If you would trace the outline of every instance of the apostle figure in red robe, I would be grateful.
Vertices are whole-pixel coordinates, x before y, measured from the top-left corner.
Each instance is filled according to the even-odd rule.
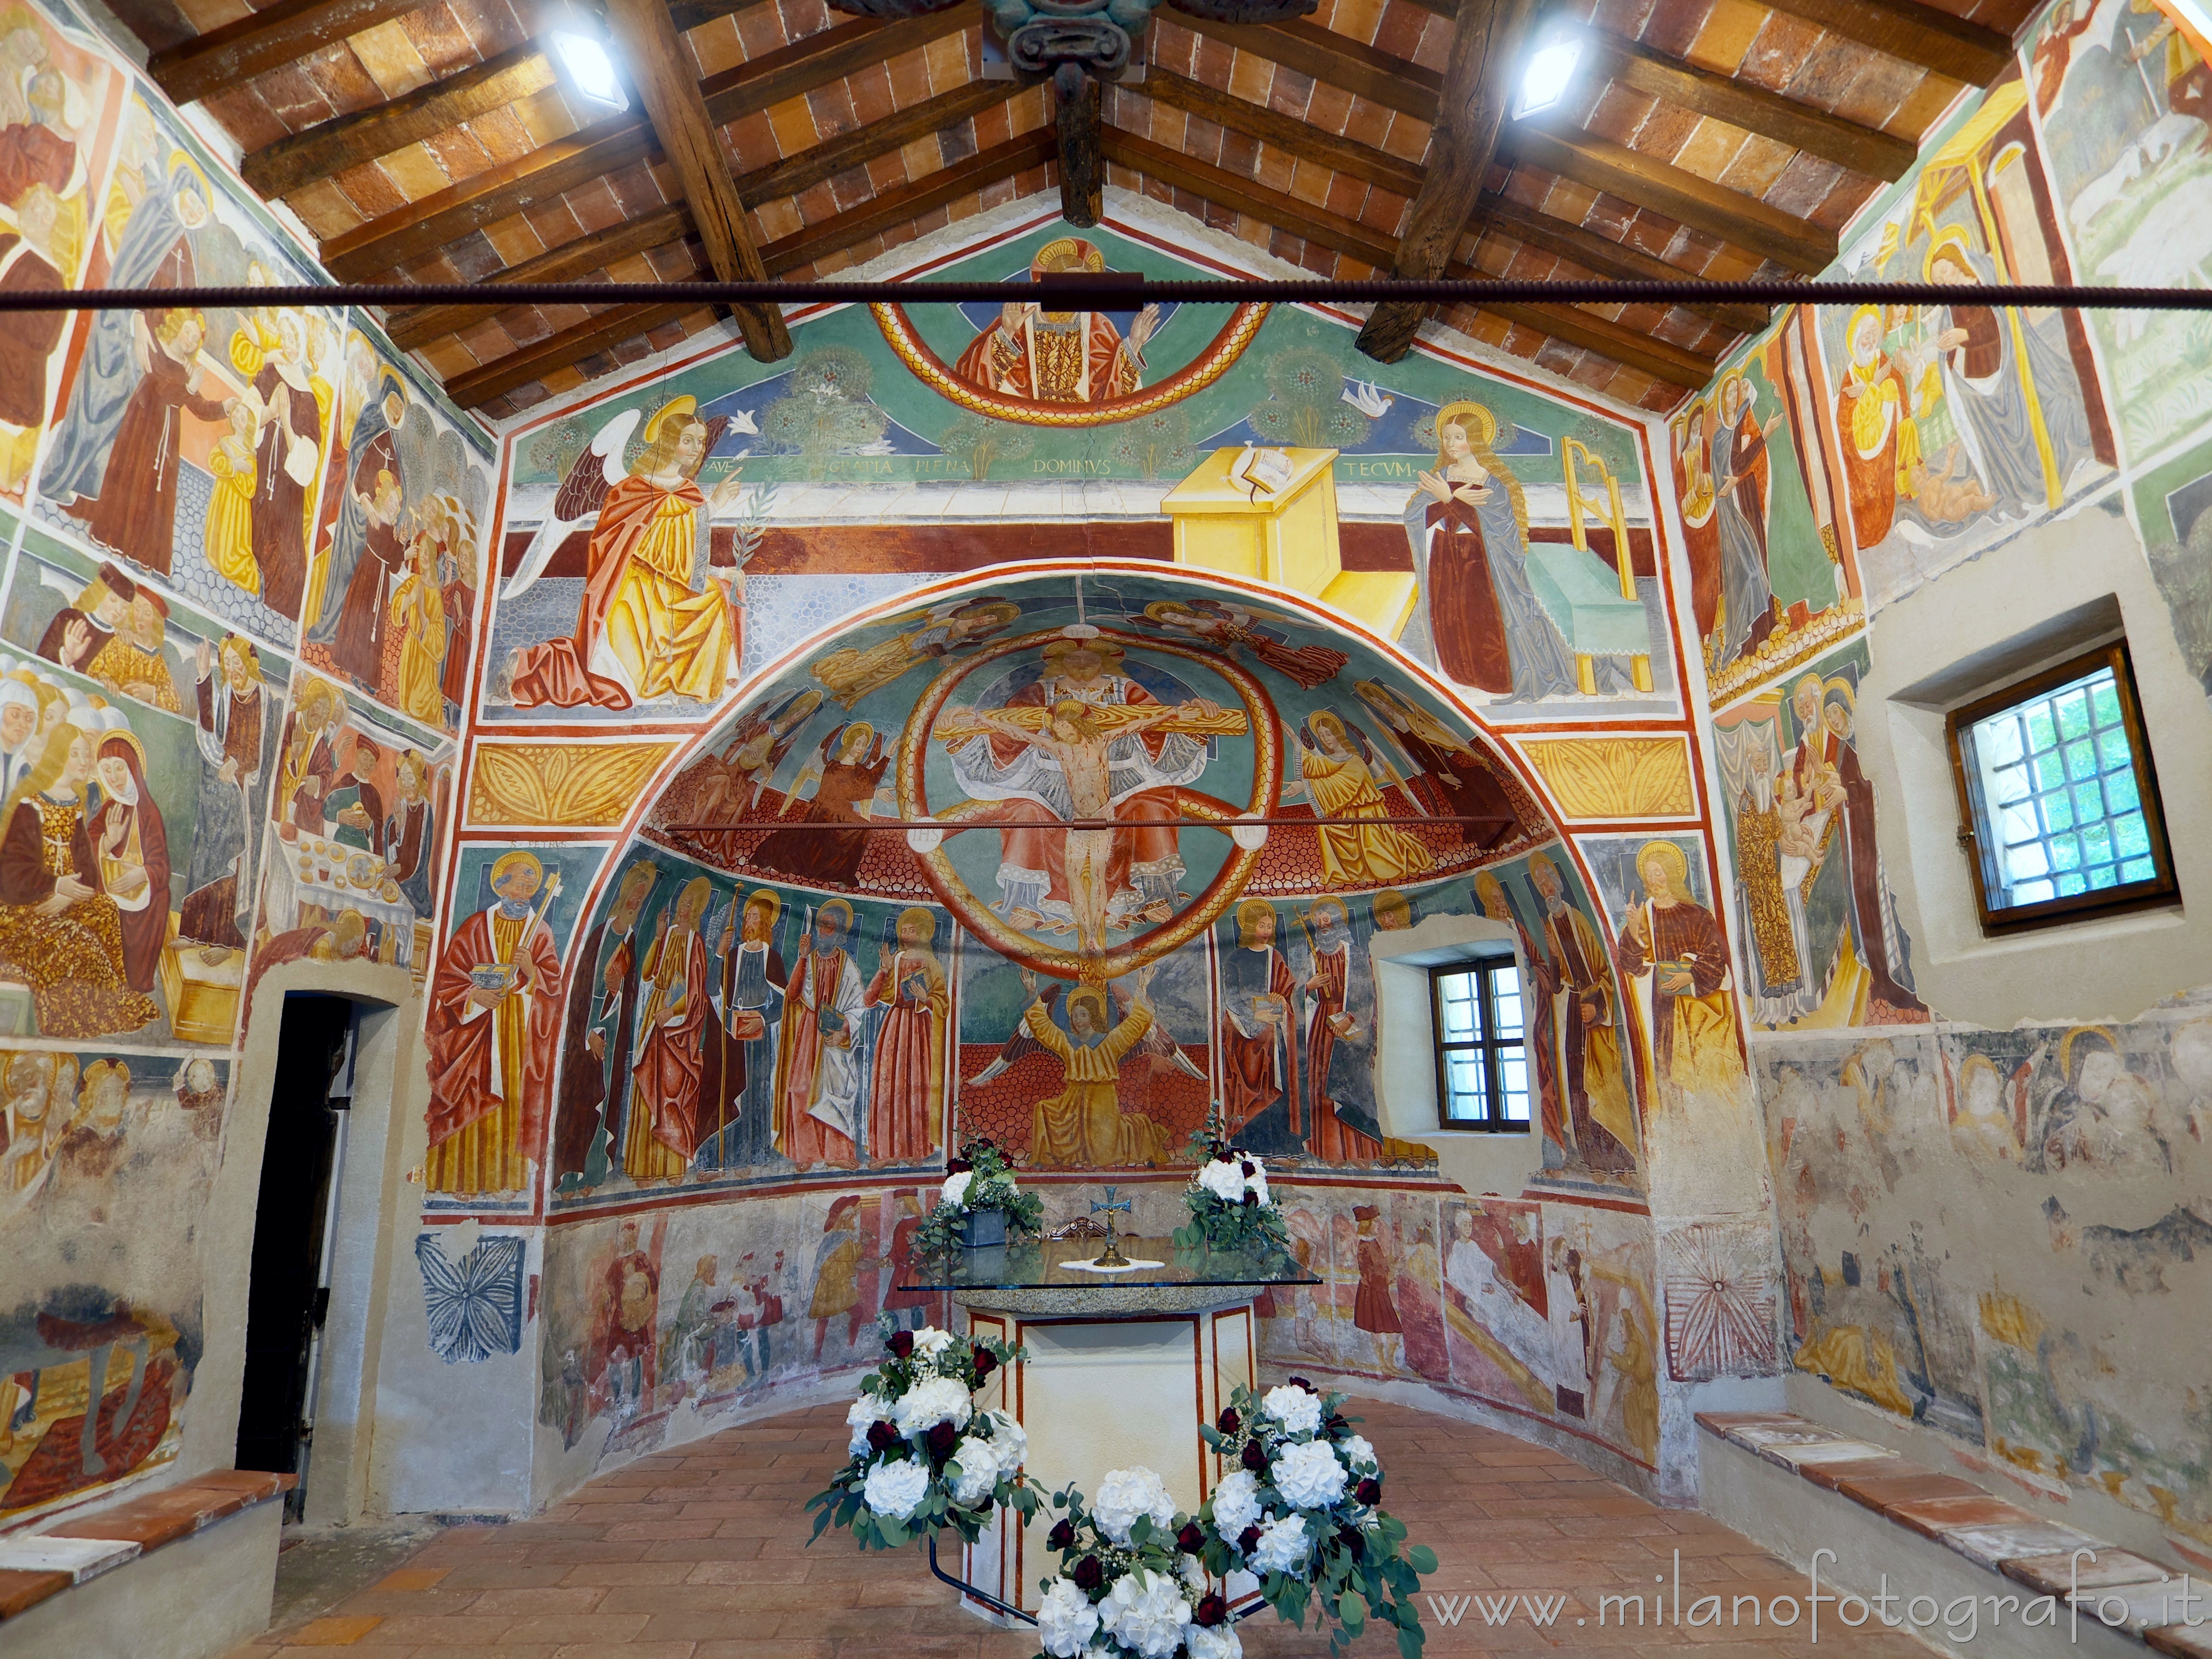
[[[917,905],[902,912],[897,921],[897,949],[882,953],[878,969],[865,994],[867,1004],[886,1007],[875,1042],[867,1111],[866,1144],[872,1161],[921,1162],[935,1158],[941,1144],[941,1114],[946,1083],[949,983],[943,964],[933,951],[936,915]]]
[[[657,1179],[680,1182],[699,1143],[705,1035],[711,1011],[706,948],[699,927],[713,892],[708,877],[699,876],[684,886],[672,911],[665,911],[641,970],[646,991],[639,1026],[641,1036],[640,1055],[632,1073],[631,1103],[622,1159],[627,1174],[641,1184]]]
[[[523,1191],[527,1182],[527,1163],[544,1140],[561,1015],[561,963],[540,909],[532,909],[546,877],[538,857],[517,849],[503,854],[492,866],[489,883],[495,902],[463,921],[444,949],[430,986],[425,1032],[432,1088],[426,1184],[430,1191],[467,1194]]]
[[[1299,986],[1278,945],[1274,909],[1261,899],[1247,898],[1236,909],[1237,946],[1219,952],[1219,1034],[1223,1070],[1222,1097],[1227,1132],[1247,1149],[1268,1155],[1302,1152],[1304,1134],[1292,1020]]]
[[[1160,319],[1158,306],[1146,305],[1132,320],[1126,338],[1105,314],[1094,311],[1048,311],[1038,301],[1007,301],[996,325],[981,332],[959,357],[952,371],[959,379],[987,391],[1037,402],[1088,404],[1129,395],[1141,384],[1144,346]],[[1085,275],[1104,272],[1104,255],[1096,246],[1080,238],[1061,238],[1045,244],[1031,261],[1030,280],[1037,283],[1061,272]]]

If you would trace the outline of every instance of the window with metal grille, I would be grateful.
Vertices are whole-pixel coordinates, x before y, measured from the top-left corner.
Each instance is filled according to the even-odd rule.
[[[1433,969],[1431,975],[1436,1029],[1440,1126],[1448,1128],[1524,1131],[1529,1124],[1529,1097],[1522,986],[1513,959],[1506,957]]]
[[[2170,900],[2176,890],[2155,781],[2124,642],[2085,654],[1951,713],[1947,720],[1981,922],[1992,932]]]

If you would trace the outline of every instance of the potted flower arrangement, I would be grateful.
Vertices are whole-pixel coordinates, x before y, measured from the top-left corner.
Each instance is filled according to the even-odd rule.
[[[849,1463],[806,1506],[817,1510],[811,1538],[834,1525],[851,1529],[860,1547],[895,1547],[948,1525],[972,1544],[999,1505],[1028,1516],[1038,1508],[1038,1495],[1024,1483],[1021,1467],[1027,1448],[1026,1432],[1004,1411],[978,1409],[975,1397],[995,1372],[1024,1357],[1022,1350],[994,1339],[965,1340],[933,1327],[906,1331],[887,1314],[878,1317],[888,1358],[862,1380],[860,1395],[848,1412]]]
[[[1331,1653],[1339,1653],[1373,1620],[1395,1627],[1401,1659],[1419,1659],[1424,1636],[1414,1600],[1420,1576],[1436,1571],[1436,1555],[1425,1545],[1404,1548],[1407,1527],[1380,1507],[1383,1476],[1374,1449],[1340,1412],[1343,1395],[1319,1392],[1304,1379],[1296,1377],[1259,1397],[1241,1386],[1205,1438],[1231,1466],[1200,1510],[1203,1565],[1218,1577],[1244,1571],[1260,1577],[1260,1595],[1284,1619],[1301,1627],[1310,1605],[1324,1622],[1334,1620]]]
[[[1215,1139],[1206,1144],[1204,1156],[1183,1194],[1192,1220],[1170,1236],[1177,1248],[1255,1250],[1288,1250],[1290,1243],[1281,1217],[1269,1194],[1267,1172],[1260,1158]]]
[[[991,1140],[981,1139],[964,1143],[958,1156],[950,1159],[939,1204],[915,1228],[914,1249],[924,1255],[942,1255],[958,1247],[978,1247],[1034,1237],[1042,1230],[1042,1205],[1038,1196],[1017,1189],[1010,1161]]]
[[[1181,1651],[1192,1659],[1240,1659],[1241,1649],[1225,1596],[1212,1589],[1200,1558],[1207,1542],[1199,1523],[1179,1516],[1159,1475],[1146,1468],[1109,1472],[1089,1503],[1073,1486],[1054,1496],[1054,1505],[1066,1511],[1048,1534],[1047,1546],[1059,1553],[1060,1571],[1045,1582],[1036,1620],[1044,1655],[1059,1659],[1171,1659]]]

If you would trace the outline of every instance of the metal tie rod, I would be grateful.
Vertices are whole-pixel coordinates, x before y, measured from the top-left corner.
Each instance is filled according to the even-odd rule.
[[[1300,303],[1548,304],[1722,303],[1836,305],[1895,304],[2188,311],[2212,309],[2212,289],[1863,282],[1711,282],[1686,277],[1678,281],[1364,280],[1154,280],[1122,283],[953,281],[613,283],[610,282],[247,285],[0,292],[0,313],[210,308],[466,306],[501,308],[526,305],[690,303],[700,306],[973,303],[1048,299],[1068,308],[1126,309],[1151,301],[1191,304]]]

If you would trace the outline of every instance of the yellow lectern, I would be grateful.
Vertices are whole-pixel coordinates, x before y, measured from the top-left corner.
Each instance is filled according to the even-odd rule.
[[[1320,599],[1387,638],[1395,639],[1410,618],[1418,587],[1413,574],[1403,572],[1346,572],[1342,566],[1333,465],[1339,453],[1334,449],[1295,448],[1271,452],[1288,459],[1288,476],[1271,475],[1265,465],[1241,465],[1249,450],[1226,447],[1214,452],[1164,498],[1164,507],[1174,524],[1174,561],[1260,581]]]

